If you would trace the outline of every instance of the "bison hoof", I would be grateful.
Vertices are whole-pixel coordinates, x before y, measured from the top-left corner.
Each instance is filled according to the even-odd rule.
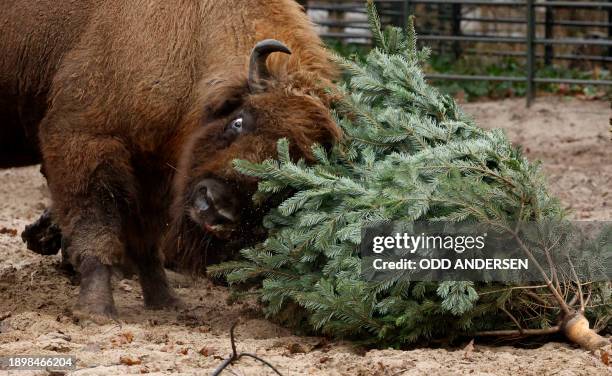
[[[91,305],[85,306],[79,303],[73,310],[73,316],[78,319],[82,323],[94,323],[100,325],[108,324],[117,320],[117,312],[114,306],[102,305]]]
[[[43,255],[52,255],[57,254],[61,246],[62,238],[61,230],[52,220],[49,210],[47,209],[36,222],[26,226],[25,230],[21,234],[23,240],[26,244],[28,249],[36,253]]]

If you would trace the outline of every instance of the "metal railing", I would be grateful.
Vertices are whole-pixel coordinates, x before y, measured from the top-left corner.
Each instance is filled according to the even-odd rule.
[[[430,74],[426,76],[433,80],[474,80],[520,82],[525,82],[527,86],[527,106],[531,104],[535,96],[536,84],[548,84],[552,83],[567,84],[612,86],[612,80],[592,79],[545,78],[537,76],[536,59],[543,59],[545,65],[551,65],[553,60],[583,60],[605,65],[612,62],[612,1],[499,0],[495,1],[475,0],[388,0],[376,2],[383,23],[396,25],[405,27],[408,18],[415,6],[424,5],[451,6],[450,15],[439,15],[439,21],[450,25],[450,33],[442,34],[441,30],[426,31],[417,29],[419,40],[432,43],[450,43],[455,54],[473,53],[482,54],[482,48],[464,49],[463,45],[467,43],[500,43],[523,46],[524,51],[487,51],[494,56],[505,56],[522,57],[526,59],[524,76],[498,76],[443,74]],[[370,36],[365,32],[368,28],[367,22],[342,19],[337,16],[314,22],[328,29],[321,32],[321,37],[348,40],[357,43],[370,43]],[[525,28],[524,35],[487,35],[462,33],[461,21],[520,25]],[[323,10],[336,15],[343,12],[366,13],[365,1],[327,1],[305,1],[308,10]],[[461,9],[466,6],[509,7],[524,11],[524,17],[486,17],[464,16]],[[555,10],[560,8],[571,9],[586,9],[607,13],[607,22],[587,20],[559,20],[555,18]],[[567,37],[555,38],[553,31],[554,27],[577,28],[595,27],[607,29],[607,38],[584,38]],[[579,54],[571,53],[555,54],[555,48],[563,46],[583,47],[596,46],[604,47],[606,51],[599,54]],[[539,21],[536,12],[539,8],[544,10],[544,19]],[[545,28],[542,36],[536,33],[538,26]],[[537,53],[538,46],[543,49],[543,53]],[[346,32],[347,27],[356,31]],[[364,32],[356,32],[362,28]]]

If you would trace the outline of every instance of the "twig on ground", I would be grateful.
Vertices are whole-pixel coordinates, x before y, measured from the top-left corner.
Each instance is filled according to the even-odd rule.
[[[248,353],[237,353],[234,334],[234,330],[238,323],[239,322],[235,322],[230,329],[230,337],[232,350],[232,354],[219,365],[212,374],[212,376],[217,376],[221,374],[221,372],[234,362],[239,360],[242,356],[250,357],[264,364],[273,370],[277,374],[280,376],[283,376],[275,367],[265,360],[259,357],[254,354]]]

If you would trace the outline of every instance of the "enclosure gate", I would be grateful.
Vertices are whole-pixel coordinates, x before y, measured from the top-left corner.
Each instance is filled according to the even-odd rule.
[[[524,56],[526,60],[525,76],[456,75],[458,74],[428,74],[427,78],[435,80],[473,80],[519,82],[527,82],[527,106],[534,100],[536,83],[544,83],[612,86],[612,80],[594,79],[577,79],[536,77],[536,58],[543,57],[546,64],[550,64],[553,59],[576,60],[589,60],[606,64],[612,62],[612,0],[608,1],[501,0],[387,0],[375,2],[385,23],[406,27],[411,8],[420,4],[450,5],[451,9],[450,15],[446,19],[451,25],[450,35],[441,35],[419,32],[419,40],[434,42],[452,42],[455,55],[461,54],[461,42],[494,43],[505,43],[525,46],[524,52],[496,52],[499,56]],[[368,35],[345,32],[346,28],[359,29],[368,29],[367,23],[340,19],[336,15],[349,12],[366,13],[364,1],[301,1],[308,10],[323,10],[329,12],[327,19],[314,22],[329,29],[320,33],[325,38],[364,40],[369,40]],[[526,24],[525,36],[500,36],[464,34],[461,30],[461,21],[506,24]],[[462,6],[475,6],[508,7],[523,9],[525,16],[521,18],[517,17],[490,18],[484,17],[462,16]],[[589,9],[607,12],[607,22],[560,20],[555,20],[554,13],[557,8],[574,9]],[[561,38],[553,38],[553,26],[578,27],[592,27],[607,28],[607,35],[598,39],[565,37]],[[607,53],[598,56],[567,54],[555,56],[553,48],[560,45],[573,46],[602,46],[607,48]],[[535,11],[539,8],[545,8],[545,20],[537,20]],[[539,37],[536,32],[537,25],[544,26],[544,37]],[[536,56],[536,48],[540,45],[544,45],[544,55]]]

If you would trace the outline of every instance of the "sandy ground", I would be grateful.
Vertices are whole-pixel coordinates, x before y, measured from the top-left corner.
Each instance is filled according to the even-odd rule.
[[[209,375],[230,351],[229,328],[237,320],[241,320],[236,331],[239,350],[256,353],[277,366],[284,375],[505,375],[612,375],[612,367],[608,367],[595,355],[561,343],[549,343],[537,349],[524,349],[475,345],[475,350],[467,355],[462,349],[372,350],[368,351],[348,343],[329,341],[322,338],[300,337],[264,319],[253,302],[229,304],[227,290],[203,280],[195,280],[171,273],[172,283],[190,309],[178,312],[152,312],[144,310],[137,281],[127,280],[115,281],[115,298],[120,314],[120,323],[102,326],[81,324],[73,319],[69,309],[75,300],[79,288],[68,277],[57,269],[58,257],[41,257],[26,250],[18,235],[13,235],[10,230],[19,232],[40,214],[47,200],[45,184],[36,167],[0,171],[0,227],[9,230],[0,235],[0,355],[33,354],[71,354],[77,357],[79,370],[71,373],[77,375],[167,374]],[[523,145],[528,155],[541,160],[554,192],[572,212],[576,219],[612,219],[610,200],[612,188],[612,144],[608,139],[609,103],[543,98],[527,111],[522,100],[471,104],[463,106],[482,126],[503,127],[514,141]],[[240,360],[227,375],[267,375],[273,373],[251,360]],[[48,375],[46,371],[13,371],[11,375]]]
[[[572,213],[572,217],[579,220],[612,220],[612,135],[609,131],[609,119],[612,115],[612,107],[609,102],[599,101],[584,101],[571,98],[546,97],[538,99],[530,109],[526,111],[524,100],[510,100],[491,102],[466,104],[461,107],[473,116],[479,126],[503,128],[514,143],[521,146],[531,160],[541,160],[549,182],[551,190]]]

